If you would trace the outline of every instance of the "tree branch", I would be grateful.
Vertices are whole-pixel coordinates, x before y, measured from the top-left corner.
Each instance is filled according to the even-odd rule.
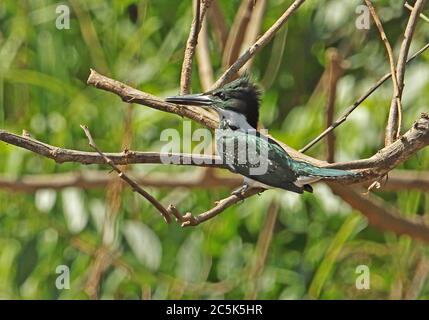
[[[426,0],[417,0],[413,9],[411,12],[404,34],[404,38],[401,47],[396,68],[397,72],[397,83],[399,91],[396,97],[395,92],[391,102],[387,126],[386,125],[385,142],[386,145],[390,144],[398,138],[397,133],[400,132],[400,122],[399,122],[401,113],[400,106],[404,85],[404,79],[407,59],[412,39],[418,18],[425,4]]]
[[[371,14],[379,32],[386,49],[389,61],[392,76],[393,88],[393,96],[396,100],[398,115],[398,131],[396,136],[398,138],[402,120],[402,109],[401,100],[400,95],[401,97],[401,91],[399,87],[399,83],[392,48],[386,35],[380,19],[377,14],[370,0],[364,0]],[[406,57],[404,60],[404,65],[405,63]]]
[[[122,100],[129,103],[133,102],[148,106],[156,109],[172,113],[189,118],[212,129],[217,128],[218,124],[218,118],[211,113],[196,107],[195,108],[167,103],[158,98],[128,86],[120,82],[101,75],[92,70],[88,80],[88,83],[106,91],[112,92],[120,96]],[[324,161],[319,160],[305,155],[284,144],[279,142],[283,147],[294,159],[311,163],[315,165],[348,169],[366,169],[374,167],[379,167],[382,161],[378,153],[371,158],[343,163],[328,164]],[[401,162],[422,148],[419,144],[415,144],[417,136],[415,128],[411,128],[404,136],[412,142],[402,147],[403,142],[399,142],[392,147],[387,147],[383,149],[381,154],[389,155],[389,162],[400,155],[405,157],[401,158]],[[129,151],[128,163],[160,163],[159,157],[155,154],[151,153],[143,153]],[[427,118],[423,115],[414,125],[421,130],[426,126]],[[124,161],[122,156],[117,154],[108,156],[115,162],[115,155],[117,161]],[[428,44],[408,60],[410,61],[423,51],[429,48]],[[212,166],[206,164],[209,160],[204,156],[195,156],[205,162],[201,165]],[[70,155],[60,154],[64,157],[64,161],[70,161]],[[182,155],[186,160],[192,158],[190,155]],[[358,102],[359,104],[365,99],[361,98]],[[48,156],[52,158],[49,152],[45,152]],[[83,161],[88,158],[84,158],[77,162]],[[351,109],[344,119],[351,113]],[[371,93],[377,88],[373,87]],[[385,80],[390,77],[389,73]],[[407,154],[403,154],[406,150]],[[91,161],[95,161],[94,157]],[[389,166],[389,170],[393,168]]]
[[[213,129],[217,127],[218,119],[214,114],[201,109],[201,108],[189,106],[182,106],[166,102],[159,98],[131,87],[125,84],[102,75],[91,69],[91,71],[87,81],[87,84],[106,91],[111,92],[119,96],[124,102],[140,104],[159,110],[167,112],[191,119],[205,126]]]
[[[315,138],[309,142],[309,143],[299,150],[299,152],[303,153],[307,151],[337,127],[346,121],[349,115],[365,100],[373,93],[392,76],[392,73],[388,73],[382,77],[370,88],[355,102],[347,108],[339,118],[330,126]],[[418,56],[429,48],[429,43],[428,43],[407,60],[407,64],[411,62]]]
[[[295,0],[290,6],[276,22],[249,48],[234,62],[216,82],[213,86],[212,89],[220,87],[226,84],[246,63],[248,61],[262,48],[267,45],[277,32],[287,21],[292,14],[303,4],[305,0]]]
[[[89,144],[103,159],[105,163],[112,167],[112,169],[118,173],[118,176],[128,184],[130,185],[133,190],[143,196],[147,200],[156,208],[167,223],[170,223],[171,219],[170,218],[170,212],[165,208],[153,197],[147,192],[143,189],[132,179],[115,165],[112,160],[108,157],[98,148],[93,139],[89,131],[88,127],[81,125],[81,127],[84,131],[88,139]]]
[[[210,5],[212,0],[195,0],[195,10],[194,19],[191,25],[190,33],[188,38],[183,61],[182,68],[180,86],[180,94],[186,94],[190,93],[191,83],[192,69],[192,65],[193,59],[198,41],[198,36],[202,26],[202,23],[208,8]]]
[[[414,124],[401,138],[390,145],[380,150],[372,157],[365,159],[348,162],[328,164],[324,161],[324,167],[338,168],[350,170],[359,169],[361,174],[357,176],[346,176],[342,178],[336,178],[335,181],[346,184],[359,183],[372,180],[385,174],[404,161],[429,144],[429,118],[426,114],[422,114],[421,116]],[[0,129],[0,140],[33,152],[54,160],[59,163],[70,162],[75,162],[85,164],[103,164],[106,160],[100,155],[101,154],[60,148],[41,142],[27,136],[19,136]],[[152,152],[125,151],[121,153],[106,153],[105,155],[111,160],[113,164],[130,164],[141,163],[164,164],[167,157],[175,158],[172,164],[224,168],[224,167],[219,161],[219,157],[210,155],[176,154],[163,154]],[[314,159],[313,163],[321,161]],[[331,180],[332,178],[327,178],[323,180]]]
[[[176,217],[176,219],[182,223],[182,227],[195,226],[199,225],[201,223],[211,219],[215,217],[224,211],[228,208],[239,202],[244,200],[254,195],[259,194],[265,191],[265,189],[259,188],[250,188],[244,193],[239,197],[235,195],[232,195],[226,198],[216,202],[214,207],[211,209],[196,216],[194,216],[189,212],[182,217],[175,208],[171,206],[167,209]]]

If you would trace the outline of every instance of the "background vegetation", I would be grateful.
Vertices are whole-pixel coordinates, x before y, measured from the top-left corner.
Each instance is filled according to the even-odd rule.
[[[367,225],[365,218],[334,195],[325,184],[316,184],[314,194],[297,195],[279,190],[271,190],[234,206],[215,219],[194,228],[182,228],[177,224],[166,225],[148,202],[119,183],[111,173],[112,180],[107,186],[96,188],[71,187],[22,192],[5,187],[0,190],[0,298],[24,299],[113,298],[117,299],[246,298],[275,299],[344,299],[429,298],[427,246],[408,237],[384,233]],[[58,146],[81,150],[90,150],[79,124],[87,124],[101,150],[114,152],[127,148],[144,151],[160,151],[160,132],[166,128],[182,128],[183,118],[141,106],[125,104],[115,96],[87,86],[86,81],[91,68],[158,96],[164,97],[178,92],[183,53],[192,19],[191,1],[151,0],[132,1],[72,0],[61,2],[71,8],[70,30],[58,30],[55,26],[57,2],[52,0],[3,0],[0,4],[0,128],[20,134],[24,129],[39,140]],[[385,50],[375,26],[366,31],[355,28],[356,7],[363,3],[353,0],[309,0],[291,18],[287,26],[254,59],[251,76],[263,86],[262,122],[273,136],[295,148],[303,146],[325,128],[325,94],[316,88],[327,66],[327,50],[332,47],[345,56],[347,68],[338,83],[336,105],[338,115],[382,75],[390,70]],[[382,147],[392,88],[389,81],[355,111],[346,123],[336,129],[336,161],[367,158]],[[18,180],[23,177],[72,172],[86,175],[97,170],[108,171],[106,166],[61,164],[0,142],[0,179]],[[407,70],[404,97],[404,128],[409,128],[420,112],[427,111],[429,84],[428,54],[423,54]],[[174,203],[184,212],[203,212],[230,192],[229,188],[206,188],[202,185],[196,188],[145,188],[164,203]],[[382,0],[375,3],[389,39],[397,54],[409,12],[399,0]],[[429,213],[429,197],[423,190],[373,191],[408,217]],[[201,172],[201,168],[149,165],[135,165],[127,169],[135,173],[173,176],[184,172],[190,178]],[[271,0],[267,4],[260,33],[266,30],[292,2]],[[222,53],[209,21],[209,49],[216,76],[222,73]],[[424,171],[428,168],[429,150],[424,150],[402,165],[402,169]],[[372,273],[370,290],[355,289],[356,268],[366,264]],[[241,0],[218,0],[227,25],[231,26]],[[57,265],[70,266],[70,290],[60,290],[55,287]],[[410,52],[414,52],[428,41],[429,24],[419,21]],[[307,153],[322,160],[327,156],[323,141]],[[194,63],[193,92],[202,91]]]

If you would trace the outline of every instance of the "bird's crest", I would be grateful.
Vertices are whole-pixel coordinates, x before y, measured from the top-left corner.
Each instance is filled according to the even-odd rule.
[[[213,91],[212,95],[224,97],[225,101],[225,108],[246,115],[247,121],[252,127],[257,128],[257,124],[259,119],[259,110],[261,93],[259,89],[250,79],[249,75],[245,74],[237,79],[214,91]]]

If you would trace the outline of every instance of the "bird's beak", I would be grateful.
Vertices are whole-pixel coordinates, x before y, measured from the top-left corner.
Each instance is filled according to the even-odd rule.
[[[197,106],[206,107],[211,106],[214,102],[209,95],[203,94],[199,93],[201,94],[195,94],[176,96],[167,97],[165,100],[167,102],[185,105]]]

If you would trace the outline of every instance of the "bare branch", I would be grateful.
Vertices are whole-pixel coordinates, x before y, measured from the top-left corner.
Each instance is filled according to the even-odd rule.
[[[208,8],[212,0],[195,0],[195,10],[194,19],[191,25],[190,33],[188,38],[184,56],[181,75],[180,88],[180,94],[189,94],[191,86],[192,66],[193,59],[198,41],[198,36],[202,26],[202,22],[204,18]]]
[[[399,91],[396,97],[395,92],[391,102],[388,121],[386,128],[385,139],[385,144],[388,145],[392,143],[398,138],[397,133],[401,131],[400,124],[401,111],[399,102],[401,101],[404,85],[404,80],[407,57],[418,18],[425,4],[426,0],[417,0],[413,9],[411,12],[404,34],[404,38],[401,47],[396,68],[397,72],[397,83]]]
[[[252,46],[247,49],[215,83],[212,88],[217,88],[222,86],[228,82],[245,64],[248,60],[252,58],[259,50],[269,43],[274,36],[287,21],[292,14],[303,4],[305,0],[295,0],[291,5],[275,23],[255,42]]]
[[[168,209],[176,218],[176,219],[182,223],[182,227],[192,226],[196,226],[202,223],[215,217],[233,205],[250,197],[257,194],[261,193],[265,191],[265,189],[257,188],[251,188],[239,197],[235,195],[232,195],[226,198],[216,202],[216,205],[211,209],[207,211],[196,216],[193,215],[189,212],[183,216],[180,215],[174,207],[169,207]]]
[[[355,102],[345,110],[341,116],[330,126],[315,138],[302,148],[298,151],[302,153],[307,151],[322,139],[329,133],[337,127],[347,120],[348,116],[365,100],[390,78],[392,74],[388,73],[382,77],[370,88]],[[414,60],[418,56],[429,48],[429,43],[428,43],[407,60],[407,64]]]
[[[88,139],[89,145],[102,157],[106,164],[112,167],[113,170],[117,172],[119,177],[125,181],[126,183],[130,185],[133,190],[141,195],[151,203],[159,212],[167,223],[171,223],[170,215],[169,211],[165,208],[153,197],[139,186],[136,182],[123,172],[119,168],[119,167],[114,164],[112,160],[108,157],[98,148],[93,139],[89,131],[88,127],[81,125],[81,127],[84,131]]]
[[[393,52],[392,48],[384,31],[381,21],[376,12],[370,0],[364,0],[367,6],[379,31],[381,38],[386,48],[387,53],[389,60],[390,67],[392,76],[393,88],[393,95],[396,100],[398,115],[398,129],[397,136],[398,138],[402,120],[402,108],[400,96],[400,92],[397,74]]]
[[[0,130],[0,140],[5,142],[31,151],[35,153],[54,160],[58,163],[72,162],[84,164],[105,164],[105,159],[96,152],[87,152],[61,148],[49,145],[29,137],[16,135],[2,130]],[[222,167],[222,165],[215,163],[221,160],[217,157],[213,156],[186,154],[178,154],[172,153],[170,154],[154,152],[142,152],[127,150],[121,153],[104,153],[114,164],[119,165],[134,164],[141,163],[162,164],[164,159],[170,157],[175,159],[181,165],[190,165],[206,167]]]
[[[342,178],[337,178],[334,180],[346,184],[358,183],[375,179],[385,174],[404,161],[429,144],[429,118],[426,114],[422,114],[421,116],[414,124],[401,138],[390,145],[380,150],[371,158],[347,162],[328,164],[312,158],[314,163],[323,163],[325,167],[345,169],[351,170],[356,169],[360,169],[361,174],[357,176],[346,176]],[[68,162],[75,162],[85,164],[100,164],[105,163],[104,157],[97,153],[93,153],[60,148],[43,143],[27,136],[20,136],[1,130],[0,131],[0,140],[28,150],[54,160],[59,163]],[[223,168],[217,156],[205,155],[173,154],[163,154],[151,152],[144,152],[126,151],[122,153],[109,153],[105,155],[115,164],[151,163],[164,164],[167,157],[175,157],[177,161],[172,164],[188,165]],[[331,180],[327,176],[324,180]]]
[[[91,69],[91,72],[86,83],[100,89],[111,92],[119,96],[124,102],[144,105],[159,110],[175,114],[184,117],[186,117],[199,123],[205,126],[213,129],[217,127],[218,120],[215,115],[200,108],[196,107],[176,105],[177,104],[168,103],[157,97],[131,87],[125,84],[102,75]]]
[[[429,24],[429,18],[425,15],[421,13],[420,13],[419,17],[426,22],[428,22]],[[406,2],[404,6],[406,6],[404,7],[411,11],[413,10],[413,7]]]
[[[198,39],[198,35],[200,28],[200,20],[201,0],[193,1],[195,8],[194,17],[192,22],[191,27],[185,50],[182,68],[180,84],[180,94],[189,94],[190,90],[192,71],[192,65],[195,48],[197,45]]]

